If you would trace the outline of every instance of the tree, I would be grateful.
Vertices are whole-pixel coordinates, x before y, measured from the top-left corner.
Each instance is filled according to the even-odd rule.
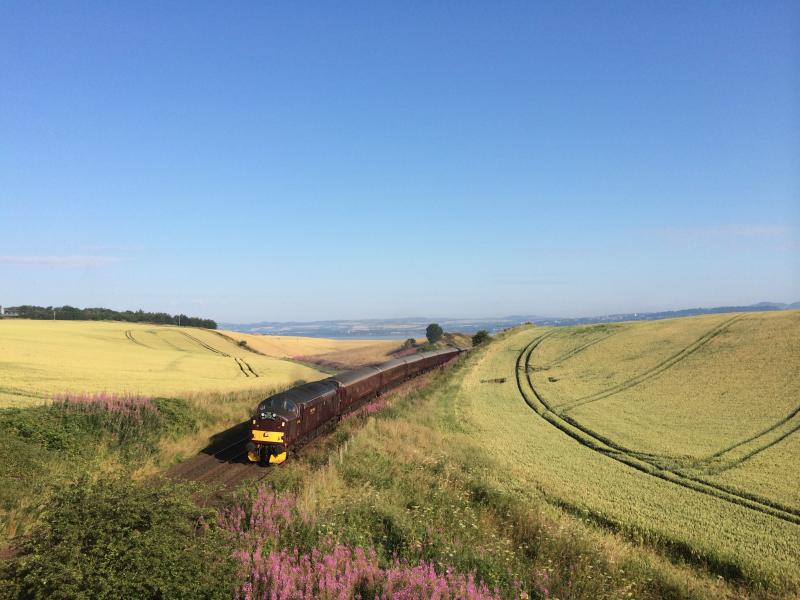
[[[482,343],[491,339],[487,330],[480,330],[472,336],[472,346],[476,346]]]
[[[442,338],[444,332],[440,325],[436,323],[432,323],[427,326],[426,331],[426,336],[430,344],[432,344],[436,342]]]

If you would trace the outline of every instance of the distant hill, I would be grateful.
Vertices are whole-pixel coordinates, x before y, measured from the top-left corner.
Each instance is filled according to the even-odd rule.
[[[694,308],[670,311],[635,313],[626,313],[584,318],[548,319],[536,320],[536,324],[549,325],[569,325],[642,320],[654,320],[693,316],[707,314],[714,314],[736,312],[750,312],[788,310],[800,308],[800,302],[790,304],[769,302],[763,302],[745,306],[730,306],[706,308]]]
[[[629,313],[573,318],[548,317],[529,315],[517,315],[495,318],[460,319],[427,317],[359,320],[338,320],[303,322],[279,322],[265,321],[248,324],[221,323],[220,327],[233,331],[258,334],[335,338],[389,339],[416,338],[424,337],[426,325],[433,322],[439,323],[446,330],[473,334],[482,328],[492,333],[527,322],[542,325],[562,326],[622,321],[653,320],[708,314],[735,312],[769,311],[793,309],[800,309],[800,302],[790,303],[761,302],[753,305],[704,308],[694,308],[672,311]]]

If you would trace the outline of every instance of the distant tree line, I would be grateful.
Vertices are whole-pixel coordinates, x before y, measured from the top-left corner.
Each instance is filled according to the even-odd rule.
[[[86,308],[82,309],[70,306],[52,307],[45,307],[25,305],[10,308],[18,313],[18,318],[23,318],[43,320],[62,320],[80,320],[101,321],[110,320],[141,323],[166,324],[185,326],[192,326],[213,329],[217,329],[217,323],[213,320],[187,316],[183,314],[173,315],[161,312],[129,311],[117,311],[105,308]]]

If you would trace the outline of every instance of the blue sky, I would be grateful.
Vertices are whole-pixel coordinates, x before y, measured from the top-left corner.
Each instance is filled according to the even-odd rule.
[[[0,304],[65,304],[184,312],[230,321],[420,316],[583,315],[800,299],[800,6],[796,2],[576,3],[163,3],[97,2],[7,2],[0,5]]]

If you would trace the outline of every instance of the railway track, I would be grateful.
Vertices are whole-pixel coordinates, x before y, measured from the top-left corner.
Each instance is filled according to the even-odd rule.
[[[657,463],[654,456],[643,453],[638,453],[622,446],[582,425],[576,420],[555,412],[549,405],[536,388],[531,378],[531,357],[534,351],[552,332],[536,337],[521,350],[517,357],[515,370],[518,390],[530,408],[546,421],[585,447],[643,473],[718,499],[750,509],[791,523],[800,524],[800,510],[777,503],[753,494],[747,494],[729,487],[712,483],[699,478],[685,475],[664,467]]]
[[[260,480],[268,476],[269,470],[249,462],[246,456],[247,452],[246,447],[250,437],[249,428],[249,421],[245,421],[217,435],[208,446],[197,455],[174,466],[167,471],[167,476],[177,479],[217,484],[226,487],[232,487],[246,480]]]

